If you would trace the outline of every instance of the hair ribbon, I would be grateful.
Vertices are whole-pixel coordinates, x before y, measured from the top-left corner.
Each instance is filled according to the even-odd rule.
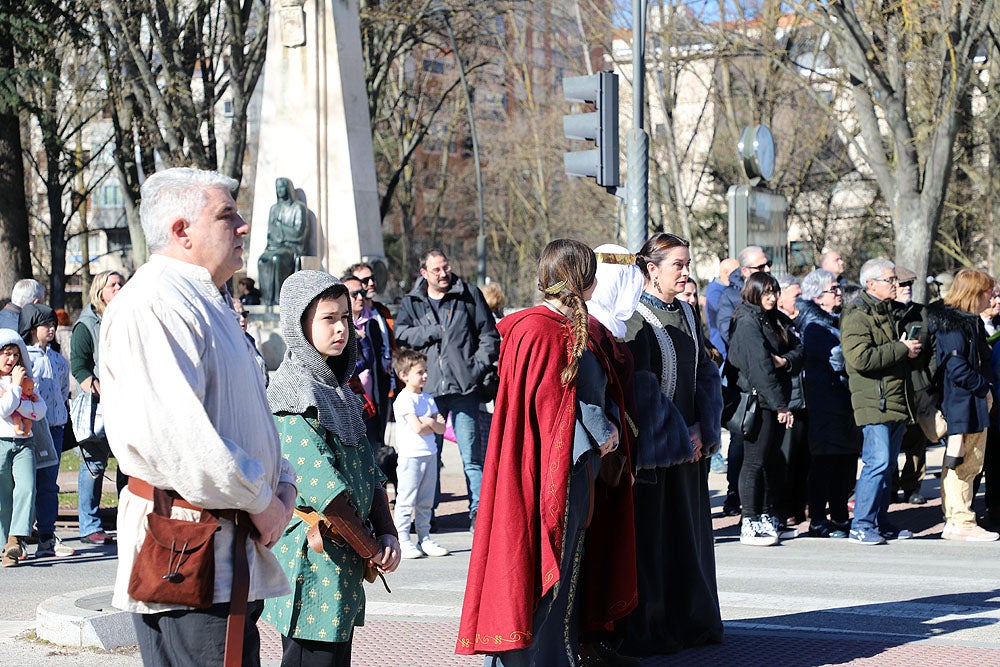
[[[615,253],[595,252],[596,258],[599,263],[619,265],[629,266],[637,264],[637,254]]]

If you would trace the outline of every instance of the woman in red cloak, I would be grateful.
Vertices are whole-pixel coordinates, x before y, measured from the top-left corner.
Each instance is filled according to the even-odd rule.
[[[596,259],[594,253],[583,243],[566,239],[550,242],[539,260],[539,285],[544,297],[541,305],[505,317],[498,325],[502,338],[499,363],[500,381],[487,457],[456,653],[485,653],[488,667],[578,665],[579,633],[611,628],[614,621],[625,616],[636,604],[634,529],[631,519],[631,485],[625,482],[596,495],[594,489],[603,456],[619,449],[623,406],[607,391],[612,367],[600,345],[588,345],[589,319],[585,303],[595,288]],[[604,535],[587,534],[592,519]],[[619,521],[595,520],[609,513],[619,515]]]

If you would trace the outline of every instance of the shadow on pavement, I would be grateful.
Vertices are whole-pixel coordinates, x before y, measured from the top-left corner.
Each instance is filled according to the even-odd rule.
[[[877,656],[879,665],[919,664],[924,666],[963,664],[998,664],[1000,657],[995,649],[927,644],[924,640],[945,638],[951,633],[995,624],[1000,618],[1000,590],[923,597],[911,600],[814,611],[726,622],[726,643],[687,650],[673,656],[656,656],[644,659],[641,664],[645,667],[669,665],[697,665],[817,667],[824,665],[842,665]]]

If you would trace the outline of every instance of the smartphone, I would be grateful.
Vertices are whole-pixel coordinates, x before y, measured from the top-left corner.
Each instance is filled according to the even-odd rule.
[[[922,325],[918,323],[910,325],[910,326],[907,332],[908,339],[913,340],[918,340],[922,332]]]

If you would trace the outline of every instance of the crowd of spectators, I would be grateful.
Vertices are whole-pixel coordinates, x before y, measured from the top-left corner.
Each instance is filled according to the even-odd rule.
[[[687,239],[656,233],[636,252],[560,238],[546,246],[538,263],[539,304],[507,314],[499,285],[476,286],[456,275],[441,249],[425,251],[414,284],[395,309],[380,303],[376,266],[358,261],[336,277],[321,271],[296,271],[282,285],[277,312],[286,355],[271,371],[247,329],[262,298],[250,277],[228,285],[242,264],[242,238],[250,231],[232,201],[232,180],[211,172],[168,169],[146,180],[141,213],[153,258],[128,281],[116,270],[97,274],[66,345],[57,333],[69,318],[45,305],[42,285],[22,279],[0,313],[0,541],[3,567],[17,567],[37,539],[36,558],[73,556],[57,536],[59,455],[74,441],[69,406],[72,383],[105,412],[110,435],[81,442],[78,517],[81,543],[105,546],[116,539],[101,526],[100,500],[110,455],[119,459],[119,570],[114,605],[132,612],[144,659],[153,662],[224,654],[233,632],[243,633],[243,653],[257,651],[256,620],[264,617],[282,634],[283,664],[349,664],[354,628],[364,620],[364,585],[394,571],[402,560],[451,555],[435,538],[444,436],[458,445],[468,496],[467,526],[474,536],[456,652],[486,654],[486,665],[633,665],[642,657],[723,641],[708,475],[725,472],[728,486],[721,513],[739,518],[739,541],[748,546],[770,546],[802,535],[874,546],[913,535],[889,516],[890,502],[926,503],[927,447],[945,446],[940,486],[945,540],[997,541],[972,506],[985,469],[988,517],[1000,521],[996,408],[996,371],[1000,356],[1000,293],[991,275],[968,269],[938,283],[942,297],[926,306],[912,301],[915,274],[883,257],[867,261],[851,283],[839,252],[826,252],[805,276],[776,275],[763,247],[745,247],[699,295]],[[219,572],[204,604],[149,596],[134,585],[136,563],[166,496],[179,519],[219,522],[212,560]],[[46,442],[56,451],[55,465],[39,463]],[[195,208],[185,194],[191,188],[204,196]],[[729,430],[728,461],[723,458],[723,427]],[[195,234],[176,224],[181,209]]]
[[[759,246],[743,248],[728,276],[711,281],[706,302],[710,335],[716,332],[728,353],[723,374],[737,385],[729,394],[732,407],[739,396],[752,393],[758,413],[752,432],[730,427],[729,488],[722,510],[726,516],[741,516],[741,542],[766,546],[801,534],[795,527],[809,521],[801,532],[812,537],[840,537],[865,546],[913,536],[910,528],[893,524],[887,511],[891,502],[925,505],[926,450],[930,445],[947,444],[940,486],[945,522],[944,539],[964,541],[996,540],[997,533],[980,526],[972,504],[985,467],[987,481],[996,461],[985,444],[996,423],[994,345],[1000,301],[993,277],[970,269],[932,280],[938,296],[928,306],[912,301],[915,273],[884,258],[869,260],[861,267],[857,282],[848,281],[842,256],[834,250],[822,254],[815,270],[800,278],[786,274],[770,277],[772,264]],[[1000,518],[997,495],[987,482],[986,520]]]

